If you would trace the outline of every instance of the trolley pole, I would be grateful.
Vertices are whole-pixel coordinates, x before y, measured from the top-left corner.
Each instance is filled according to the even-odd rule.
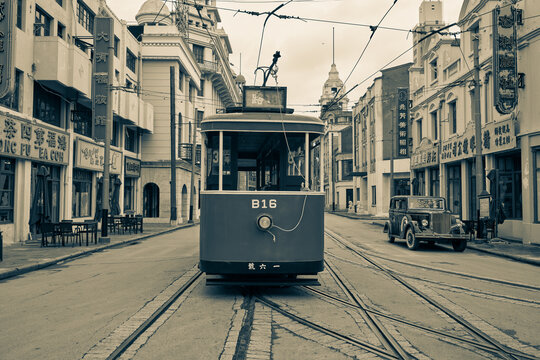
[[[170,65],[170,139],[171,161],[170,165],[171,167],[170,198],[171,207],[170,214],[170,220],[171,224],[176,223],[177,219],[176,189],[176,129],[175,124],[176,120],[175,99],[175,67]]]

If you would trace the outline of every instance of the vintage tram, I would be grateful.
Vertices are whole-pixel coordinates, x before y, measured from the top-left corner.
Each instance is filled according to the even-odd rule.
[[[245,86],[243,96],[243,106],[228,109],[223,113],[206,117],[201,123],[202,148],[201,155],[200,270],[205,272],[207,285],[221,284],[264,285],[318,284],[315,274],[323,270],[324,232],[323,154],[320,138],[324,131],[324,124],[317,118],[293,114],[293,110],[286,108],[286,87],[249,87]]]

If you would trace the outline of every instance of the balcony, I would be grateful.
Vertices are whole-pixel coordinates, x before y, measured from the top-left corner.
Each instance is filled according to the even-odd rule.
[[[192,161],[192,148],[193,148],[192,144],[188,143],[180,143],[178,149],[178,157],[183,160],[190,162]],[[201,145],[197,143],[196,148],[196,156],[195,161],[196,165],[200,165],[201,159]]]
[[[202,74],[208,75],[212,82],[215,88],[218,92],[220,97],[224,99],[224,103],[227,107],[234,106],[235,104],[230,92],[235,90],[228,89],[230,88],[227,85],[226,76],[223,71],[221,64],[218,62],[204,60],[198,63]]]
[[[149,132],[153,132],[154,114],[153,106],[151,104],[140,99],[137,93],[124,91],[113,91],[113,113],[117,116],[123,119],[125,124],[134,125]]]
[[[34,61],[36,71],[34,76],[36,80],[51,82],[51,87],[56,88],[62,93],[69,93],[65,90],[75,90],[83,94],[88,98],[91,98],[91,84],[92,64],[88,55],[77,47],[66,43],[63,39],[53,36],[34,37]],[[58,89],[58,84],[65,88],[63,89]]]

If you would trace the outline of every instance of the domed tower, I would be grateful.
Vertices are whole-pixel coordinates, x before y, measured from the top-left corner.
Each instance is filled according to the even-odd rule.
[[[172,20],[169,8],[160,0],[146,0],[143,4],[135,17],[139,25],[172,25]]]
[[[335,64],[333,63],[329,72],[329,76],[324,85],[322,95],[319,102],[323,109],[333,101],[339,99],[339,101],[332,106],[332,110],[338,109],[343,110],[347,109],[349,100],[346,96],[340,99],[346,92],[343,81],[339,77],[339,73]],[[336,94],[339,90],[339,93],[336,97]]]

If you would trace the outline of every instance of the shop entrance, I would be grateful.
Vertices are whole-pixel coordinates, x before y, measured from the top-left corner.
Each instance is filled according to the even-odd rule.
[[[144,186],[143,193],[143,213],[144,217],[159,217],[159,187],[154,183],[149,183]]]
[[[42,222],[59,222],[60,192],[60,167],[56,166],[51,166],[38,163],[32,163],[31,174],[31,190],[30,227],[31,233],[38,233]],[[38,186],[38,181],[44,182]]]

